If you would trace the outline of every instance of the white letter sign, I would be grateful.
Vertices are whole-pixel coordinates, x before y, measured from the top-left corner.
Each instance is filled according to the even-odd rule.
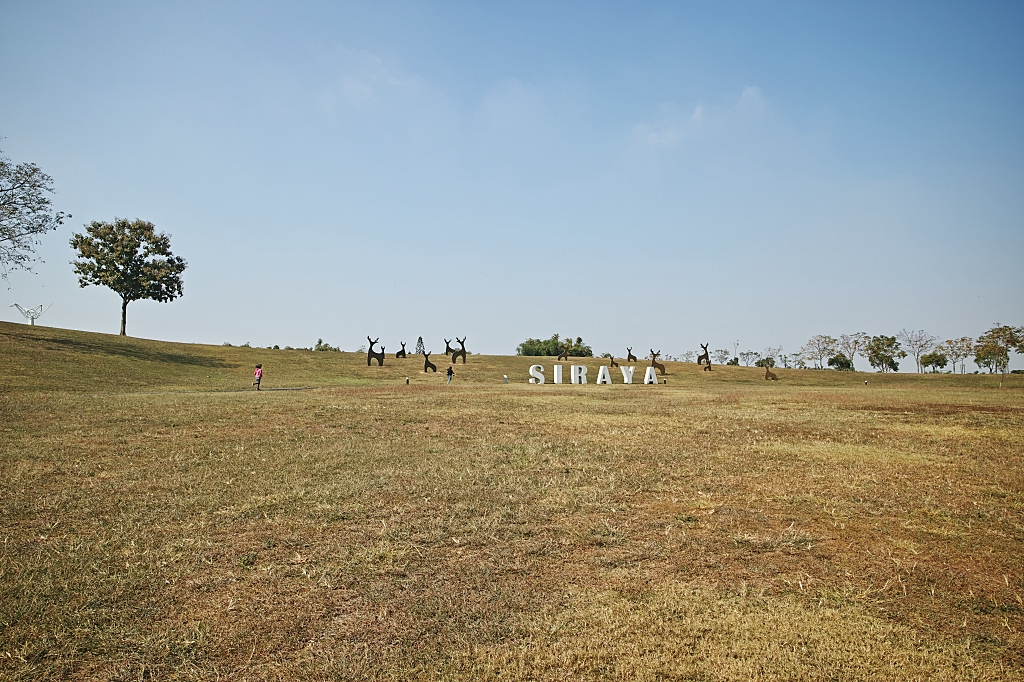
[[[632,384],[632,380],[635,367],[631,366],[620,366],[620,370],[622,374],[624,384]]]
[[[553,366],[553,384],[562,384],[562,365],[557,364]]]
[[[530,375],[531,377],[529,381],[532,384],[545,384],[545,378],[543,372],[543,366],[539,365],[532,365],[529,370]]]
[[[608,366],[601,366],[599,369],[598,378],[597,376],[596,384],[612,384]]]
[[[570,384],[586,384],[587,366],[582,366],[570,365]]]
[[[658,381],[656,371],[654,367],[648,367],[645,374],[644,383],[645,385],[650,384],[658,384]]]

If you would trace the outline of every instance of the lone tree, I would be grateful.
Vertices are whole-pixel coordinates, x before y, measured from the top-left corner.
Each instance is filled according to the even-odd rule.
[[[415,350],[415,354],[420,354],[422,355],[426,353],[424,343],[422,337],[423,336],[419,336],[417,340]]]
[[[0,152],[0,278],[6,279],[9,272],[15,269],[29,270],[35,260],[34,247],[40,243],[38,237],[62,224],[64,220],[73,216],[60,212],[52,213],[50,200],[47,194],[54,194],[53,179],[33,163],[22,163],[15,165]]]
[[[95,221],[86,226],[87,235],[75,234],[70,241],[71,246],[78,251],[80,259],[72,262],[81,287],[100,285],[110,288],[122,298],[120,335],[126,335],[126,312],[129,302],[146,298],[166,303],[182,295],[182,274],[188,263],[171,253],[169,236],[155,232],[155,226],[147,221],[116,218],[114,224]]]
[[[922,366],[926,368],[931,368],[933,373],[939,372],[938,370],[946,367],[948,363],[948,358],[941,347],[940,347],[922,355],[920,361]]]

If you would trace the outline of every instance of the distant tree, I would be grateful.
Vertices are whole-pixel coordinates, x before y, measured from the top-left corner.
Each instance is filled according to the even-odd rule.
[[[414,353],[422,355],[426,353],[425,347],[424,345],[422,336],[419,336],[417,340],[415,349]]]
[[[809,340],[800,350],[800,354],[804,359],[813,363],[814,368],[818,369],[822,369],[826,359],[836,353],[837,344],[837,340],[830,336],[824,335],[816,335]]]
[[[517,355],[524,356],[557,356],[564,350],[568,350],[568,355],[572,357],[593,357],[593,352],[591,347],[584,343],[581,337],[577,337],[574,342],[570,336],[563,341],[557,333],[544,340],[529,338],[517,346]]]
[[[750,365],[760,358],[760,354],[755,351],[744,351],[739,353],[739,358],[743,361],[744,365],[749,367]]]
[[[901,349],[900,344],[896,337],[880,335],[871,337],[864,350],[870,365],[879,371],[885,373],[899,371],[898,359],[906,357],[906,352]]]
[[[933,373],[937,372],[938,370],[947,366],[948,362],[948,358],[940,347],[922,355],[920,360],[923,368],[931,368]]]
[[[718,364],[726,364],[732,354],[728,350],[722,349],[717,349],[712,352],[712,354]]]
[[[953,367],[953,371],[955,374],[957,362],[961,363],[961,374],[965,373],[965,359],[970,356],[973,351],[974,342],[972,338],[968,337],[961,337],[963,338],[952,340],[946,340],[941,346],[944,353],[948,358]]]
[[[766,360],[771,359],[771,364],[766,366],[773,367],[777,365],[777,360],[781,355],[783,349],[780,345],[779,347],[766,347],[761,355],[761,360]],[[758,366],[765,366],[759,362],[754,364]]]
[[[680,356],[684,362],[693,362],[696,354],[693,350],[683,352]]]
[[[1017,328],[996,323],[993,327],[978,338],[974,348],[975,362],[978,366],[989,369],[990,373],[1000,372],[1000,387],[1009,364],[1009,353],[1011,350],[1024,354],[1024,328]]]
[[[763,356],[754,363],[756,367],[771,368],[776,366],[775,358],[772,356]]]
[[[854,367],[852,361],[842,352],[839,352],[827,361],[828,366],[838,371],[854,371]]]
[[[738,357],[734,357],[730,359],[725,363],[728,366],[739,366],[740,362],[739,358]]]
[[[340,352],[340,348],[332,346],[326,343],[324,343],[322,339],[319,339],[313,348],[314,351],[327,351]]]
[[[110,288],[122,298],[120,335],[126,335],[126,309],[130,302],[142,299],[150,299],[162,302],[172,301],[182,295],[182,283],[181,274],[187,266],[185,261],[171,253],[169,235],[156,233],[154,224],[140,220],[115,219],[114,224],[95,221],[86,226],[86,235],[75,233],[69,243],[77,251],[80,259],[72,262],[81,287],[100,285]]]
[[[851,364],[851,371],[855,371],[855,360],[857,355],[861,353],[864,347],[868,343],[869,337],[864,331],[851,334],[844,334],[839,337],[836,346],[837,350],[849,360]]]
[[[50,195],[55,194],[53,179],[34,164],[25,162],[15,165],[0,152],[0,278],[6,279],[10,271],[18,269],[29,270],[36,259],[34,247],[39,244],[39,236],[60,226],[64,220],[73,216],[60,212],[52,213]]]
[[[913,358],[914,357],[918,373],[922,372],[921,355],[935,346],[937,338],[929,334],[923,330],[915,331],[909,331],[905,329],[899,332],[897,336],[901,343]]]
[[[789,368],[791,360],[788,355],[779,355],[779,359],[784,369],[785,368]]]

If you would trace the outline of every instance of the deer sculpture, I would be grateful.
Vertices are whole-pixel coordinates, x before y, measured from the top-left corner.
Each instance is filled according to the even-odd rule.
[[[651,358],[651,366],[655,368],[659,371],[661,375],[665,375],[665,368],[664,364],[657,362],[657,359],[660,355],[660,348],[658,352],[656,352],[651,349],[650,348]]]
[[[631,347],[627,347],[627,356],[626,361],[629,362],[636,362],[637,358],[633,355],[631,351]]]
[[[424,373],[428,372],[428,369],[436,373],[437,369],[436,365],[429,360],[430,352],[424,352]]]
[[[456,341],[460,344],[461,348],[458,350],[453,350],[451,355],[452,359],[452,364],[455,364],[458,357],[461,356],[464,364],[466,363],[466,359],[467,353],[465,346],[465,341],[467,337],[463,337],[461,340],[456,337]]]
[[[765,370],[765,380],[777,381],[777,377],[775,373],[771,372],[769,368],[766,365]]]
[[[619,367],[618,363],[615,361],[614,357],[610,357],[610,367]]]
[[[400,351],[396,352],[396,359],[400,358],[404,359],[407,357],[406,350],[406,342],[401,342],[402,347]]]
[[[446,344],[445,353],[446,356],[449,356],[456,351],[455,350],[450,346],[450,342],[448,339],[444,339]]]
[[[700,365],[703,363],[710,366],[710,360],[708,348],[708,344],[700,344],[703,349],[704,353],[697,357],[697,364]]]
[[[569,357],[569,345],[565,345],[557,357],[558,360],[564,360],[568,361]]]
[[[371,340],[369,336],[367,338],[370,344],[367,354],[367,362],[368,366],[371,366],[371,361],[375,358],[378,362],[378,366],[382,366],[384,363],[385,355],[384,350],[385,346],[381,346],[381,350],[377,352],[373,350],[373,346],[379,341],[379,336],[377,340]]]

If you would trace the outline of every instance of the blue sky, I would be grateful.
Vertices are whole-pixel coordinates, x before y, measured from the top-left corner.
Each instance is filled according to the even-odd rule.
[[[702,344],[760,350],[769,345],[795,351],[810,335],[925,329],[942,338],[979,335],[994,322],[1024,325],[1024,9],[1018,4],[771,3],[751,4],[449,3],[127,4],[7,2],[0,27],[0,149],[14,161],[35,161],[56,179],[55,208],[75,214],[71,224],[44,238],[35,274],[14,273],[0,296],[0,319],[20,320],[10,303],[53,303],[42,324],[117,333],[120,301],[110,290],[77,288],[67,239],[87,221],[137,217],[153,221],[188,262],[184,298],[169,304],[141,301],[129,305],[128,334],[169,340],[311,346],[319,337],[352,351],[370,334],[392,349],[421,335],[435,352],[456,333],[476,352],[509,353],[527,336],[581,335],[599,352],[655,348],[674,355]]]

